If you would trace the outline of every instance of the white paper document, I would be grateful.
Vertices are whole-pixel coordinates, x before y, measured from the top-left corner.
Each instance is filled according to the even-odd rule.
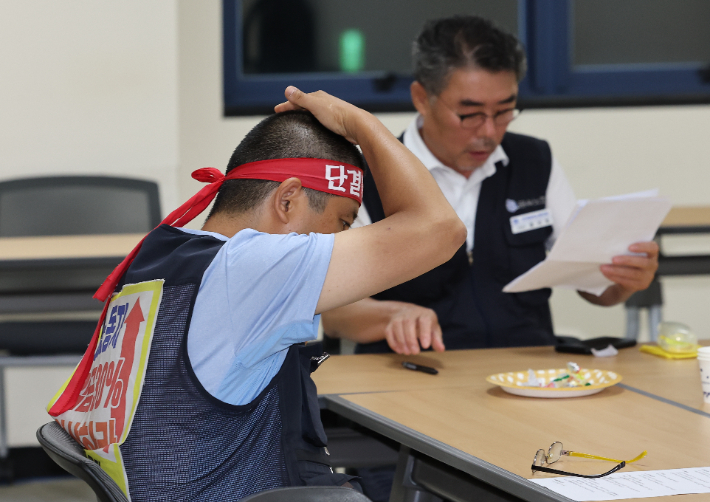
[[[561,477],[530,480],[557,493],[579,502],[616,500],[688,494],[701,494],[710,493],[710,467],[617,473],[601,478],[592,479],[571,477]]]
[[[672,206],[668,199],[659,197],[656,190],[652,191],[578,202],[569,219],[545,260],[518,277],[504,287],[503,292],[523,292],[548,287],[559,287],[586,291],[599,296],[612,282],[605,278],[599,269],[599,265],[611,263],[612,257],[629,253],[628,248],[632,243],[652,240],[657,230]]]

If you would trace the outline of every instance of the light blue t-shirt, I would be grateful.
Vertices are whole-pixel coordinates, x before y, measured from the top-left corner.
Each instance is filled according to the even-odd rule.
[[[226,241],[204,273],[195,304],[188,334],[187,349],[191,364],[199,381],[210,394],[227,403],[238,405],[249,403],[266,387],[279,370],[291,345],[316,339],[320,317],[315,312],[331,257],[334,239],[333,234],[268,234],[245,228],[230,239],[220,234],[182,228],[186,232],[201,235],[208,235]]]

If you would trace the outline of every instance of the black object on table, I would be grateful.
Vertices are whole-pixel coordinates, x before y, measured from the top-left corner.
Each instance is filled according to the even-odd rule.
[[[635,346],[637,343],[635,339],[631,339],[612,337],[600,337],[591,339],[583,340],[574,337],[564,336],[556,336],[557,343],[555,347],[555,352],[589,355],[593,355],[592,349],[598,350],[602,350],[606,348],[610,345],[617,349],[621,349]]]

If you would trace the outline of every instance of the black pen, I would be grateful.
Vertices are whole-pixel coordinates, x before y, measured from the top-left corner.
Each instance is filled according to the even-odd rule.
[[[403,361],[402,366],[407,369],[415,371],[419,371],[430,374],[434,375],[438,374],[438,370],[434,368],[426,366],[420,365],[411,362]]]

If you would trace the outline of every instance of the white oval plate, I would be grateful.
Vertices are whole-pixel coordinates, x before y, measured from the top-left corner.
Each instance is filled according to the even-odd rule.
[[[502,390],[511,394],[528,397],[553,398],[564,398],[579,397],[597,393],[620,382],[623,378],[617,373],[604,370],[582,368],[579,373],[592,385],[586,386],[555,388],[531,387],[523,385],[528,381],[528,370],[503,373],[491,375],[486,378],[488,382],[500,386]],[[567,373],[566,369],[535,370],[536,377],[544,383],[548,383],[559,376]]]

